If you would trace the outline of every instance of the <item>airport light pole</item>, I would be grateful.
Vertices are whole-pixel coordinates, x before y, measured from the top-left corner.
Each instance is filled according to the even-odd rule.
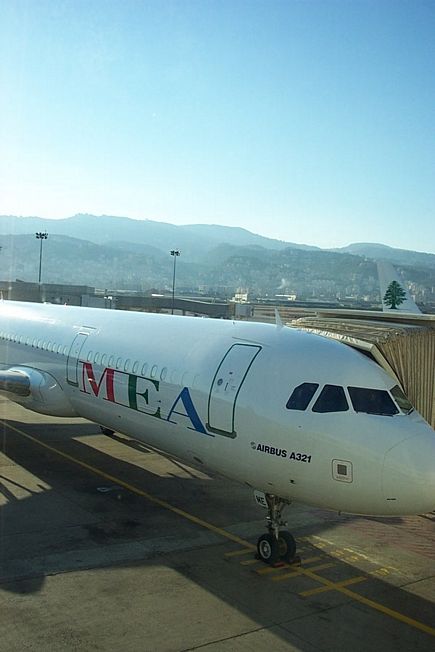
[[[173,272],[172,295],[172,307],[171,312],[172,316],[174,314],[175,292],[175,287],[176,265],[176,260],[179,255],[180,257],[180,251],[175,249],[174,249],[170,251],[171,257],[172,255],[174,259]]]
[[[41,283],[42,260],[42,244],[44,239],[45,241],[48,237],[48,233],[46,232],[36,232],[35,235],[36,239],[40,241],[40,247],[39,268],[39,275],[38,280],[39,286]]]

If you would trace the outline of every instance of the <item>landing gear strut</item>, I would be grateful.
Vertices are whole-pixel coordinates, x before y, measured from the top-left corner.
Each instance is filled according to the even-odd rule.
[[[259,537],[257,544],[258,557],[264,562],[272,565],[281,560],[289,563],[295,560],[296,546],[295,538],[286,530],[279,529],[288,524],[282,520],[282,513],[284,508],[291,503],[272,494],[265,494],[265,498],[268,510],[267,523],[268,532]]]

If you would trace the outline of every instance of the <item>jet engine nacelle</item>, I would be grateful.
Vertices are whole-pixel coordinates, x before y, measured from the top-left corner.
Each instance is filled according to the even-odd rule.
[[[6,394],[8,398],[33,411],[52,416],[73,417],[78,416],[55,377],[46,372],[22,366],[18,366],[10,368],[6,371],[0,372],[0,390]]]

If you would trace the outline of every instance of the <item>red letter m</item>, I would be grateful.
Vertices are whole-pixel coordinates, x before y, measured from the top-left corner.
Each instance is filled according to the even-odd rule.
[[[90,362],[83,362],[83,390],[86,394],[91,392],[87,390],[87,384],[89,384],[94,395],[98,397],[105,377],[106,379],[105,385],[106,391],[106,396],[103,396],[104,399],[113,402],[115,401],[114,396],[114,369],[109,368],[105,368],[100,378],[98,383],[97,383],[92,365]]]

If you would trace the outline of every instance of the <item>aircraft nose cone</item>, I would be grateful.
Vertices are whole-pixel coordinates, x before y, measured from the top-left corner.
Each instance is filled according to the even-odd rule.
[[[388,450],[385,454],[382,475],[382,487],[385,500],[390,512],[403,515],[425,513],[435,509],[435,433],[429,426],[426,433],[405,439]]]

